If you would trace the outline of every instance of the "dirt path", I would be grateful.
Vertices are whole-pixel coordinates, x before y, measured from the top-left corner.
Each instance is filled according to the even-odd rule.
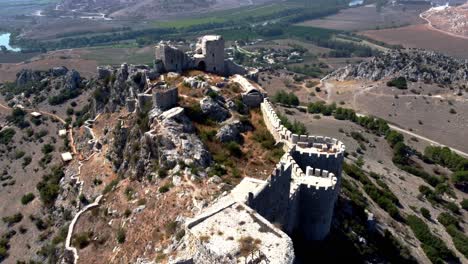
[[[43,111],[36,109],[32,109],[24,108],[23,110],[29,113],[34,112],[38,112],[44,115],[54,118],[63,124],[67,124],[65,120],[59,116],[55,114]],[[67,128],[67,133],[69,138],[70,144],[70,146],[74,155],[78,155],[80,160],[81,158],[81,157],[76,149],[76,147],[73,135],[73,130],[71,126],[71,125]],[[8,110],[12,110],[12,108],[4,105],[0,103],[0,107],[1,107]]]
[[[79,211],[75,216],[69,226],[66,240],[65,245],[66,250],[72,251],[74,256],[74,264],[77,264],[79,259],[78,250],[74,247],[71,244],[76,223],[81,215],[87,211],[98,206],[101,199],[102,199],[103,195],[99,195],[94,202],[86,206]],[[81,169],[85,164],[87,162],[97,154],[101,151],[94,151],[93,149],[93,153],[88,157],[82,161],[79,162],[78,172],[70,177],[71,179],[76,180],[76,183],[79,184],[79,191],[77,197],[77,204],[81,204],[78,200],[82,193],[84,182],[80,178],[81,173]],[[85,121],[85,128],[88,129],[93,139],[96,140],[96,138],[92,128],[92,124],[100,117],[99,113],[94,119]],[[81,154],[78,155],[81,157]]]
[[[425,20],[427,22],[426,26],[431,30],[433,30],[450,36],[463,39],[468,40],[468,37],[456,34],[446,31],[439,29],[433,26],[433,25],[429,18],[434,14],[427,12],[431,10],[430,8],[429,10],[428,10],[424,12],[419,15],[421,19]]]

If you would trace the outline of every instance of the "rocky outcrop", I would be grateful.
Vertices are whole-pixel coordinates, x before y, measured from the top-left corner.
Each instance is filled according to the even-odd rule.
[[[326,77],[326,79],[332,79],[341,81],[351,79],[363,79],[375,81],[393,77],[405,77],[407,80],[415,82],[420,81],[428,83],[447,84],[466,82],[468,79],[468,64],[466,60],[461,60],[446,56],[432,51],[414,50],[392,50],[381,54],[373,58],[369,61],[360,63],[355,65],[349,65],[343,68],[337,70]]]
[[[230,113],[229,112],[221,102],[210,97],[204,97],[200,102],[200,106],[203,113],[204,114],[210,118],[218,122],[221,122],[225,120],[230,117]]]
[[[59,66],[61,67],[55,67],[49,70],[50,74],[50,75],[54,77],[58,77],[66,75],[68,73],[68,69],[64,66]]]
[[[195,129],[191,121],[184,113],[184,108],[177,107],[162,113],[157,117],[154,123],[153,129],[145,134],[145,143],[144,147],[151,155],[159,158],[163,164],[169,168],[175,167],[179,161],[183,161],[187,165],[194,165],[206,168],[211,164],[211,155],[206,149],[201,141],[195,133]]]
[[[227,142],[234,141],[238,143],[241,143],[243,139],[241,133],[251,130],[252,130],[252,126],[244,124],[240,121],[239,120],[235,120],[235,121],[229,123],[221,127],[217,133],[216,136],[220,141],[221,142],[225,143]]]
[[[41,80],[46,76],[43,72],[30,70],[31,69],[22,69],[21,71],[17,73],[16,77],[17,77],[16,81],[16,85],[19,87],[23,87],[29,83],[39,82]]]
[[[79,73],[75,70],[71,70],[66,73],[64,81],[64,88],[67,89],[73,90],[79,88],[81,81],[81,77]]]

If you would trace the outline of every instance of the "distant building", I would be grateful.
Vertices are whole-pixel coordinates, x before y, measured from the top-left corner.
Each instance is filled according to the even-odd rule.
[[[42,116],[42,114],[38,112],[31,112],[30,115],[35,118],[38,118]]]
[[[63,129],[61,129],[60,131],[59,129],[58,135],[59,133],[59,137],[65,137],[67,134],[67,130]]]
[[[64,152],[66,153],[62,153],[61,156],[63,162],[68,162],[72,160],[73,160],[72,154],[69,152]]]

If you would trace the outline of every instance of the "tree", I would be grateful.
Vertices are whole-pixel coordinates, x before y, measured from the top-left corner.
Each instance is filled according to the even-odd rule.
[[[419,209],[421,210],[420,211],[423,217],[425,217],[427,219],[431,219],[431,215],[429,210],[423,207]]]

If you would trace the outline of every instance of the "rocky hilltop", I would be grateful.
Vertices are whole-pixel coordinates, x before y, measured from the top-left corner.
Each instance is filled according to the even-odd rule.
[[[466,82],[468,75],[468,64],[466,60],[459,60],[436,52],[419,50],[391,50],[375,57],[368,61],[353,65],[349,65],[334,72],[327,76],[326,79],[344,80],[351,79],[365,79],[375,81],[393,77],[404,77],[408,80],[414,82],[420,81],[428,83],[447,84]]]

